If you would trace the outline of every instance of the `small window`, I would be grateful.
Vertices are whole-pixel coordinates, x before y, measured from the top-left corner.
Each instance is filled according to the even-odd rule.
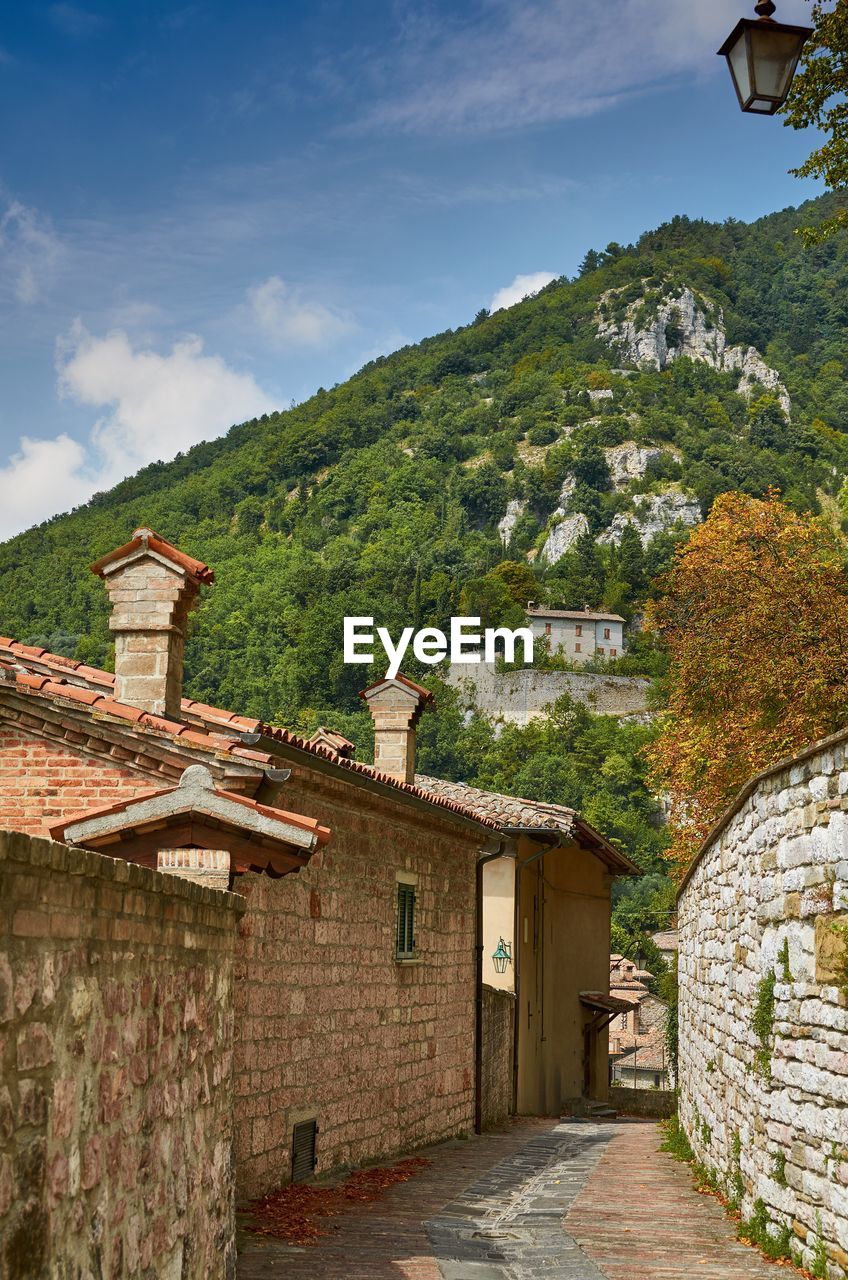
[[[579,642],[575,644],[575,652],[579,653],[580,652],[582,651],[582,646]]]
[[[605,640],[609,640],[611,635],[610,628],[604,628],[603,633],[603,637]]]
[[[312,1176],[316,1166],[316,1144],[317,1124],[316,1120],[312,1119],[295,1124],[293,1128],[292,1151],[292,1182],[301,1182]]]
[[[396,958],[401,959],[408,959],[414,957],[415,947],[415,888],[413,884],[398,883],[398,893],[396,947]]]
[[[598,647],[597,651],[599,655],[604,655],[605,651],[603,647]]]
[[[625,1032],[628,1028],[628,1014],[624,1012],[621,1016],[621,1029]]]
[[[582,624],[577,624],[575,629],[576,637],[582,637]]]
[[[551,623],[545,623],[545,635],[550,637],[552,628],[551,627]]]
[[[615,648],[611,648],[610,651],[610,656],[612,657],[616,657],[617,655],[617,649]]]

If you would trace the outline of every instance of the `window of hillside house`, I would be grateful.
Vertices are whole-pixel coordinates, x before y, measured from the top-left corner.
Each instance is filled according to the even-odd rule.
[[[580,652],[582,651],[582,646],[579,642],[575,644],[575,652],[579,653]]]
[[[660,1073],[654,1073],[653,1079],[655,1088],[660,1088]]]
[[[626,1031],[628,1028],[628,1014],[624,1012],[621,1016],[621,1022],[622,1030]]]
[[[552,628],[551,627],[551,623],[545,623],[545,635],[550,637]]]
[[[611,648],[610,651],[610,656],[612,657],[616,657],[617,655],[617,649],[615,648]]]
[[[577,637],[582,637],[582,624],[577,624],[575,629],[575,633]]]
[[[597,651],[599,655],[604,655],[605,651],[603,647],[598,647]]]
[[[610,628],[606,627],[608,628],[604,628],[603,636],[605,640],[609,640],[611,635]]]
[[[409,959],[414,957],[415,951],[415,885],[407,883],[398,883],[396,945],[396,958],[401,959]]]

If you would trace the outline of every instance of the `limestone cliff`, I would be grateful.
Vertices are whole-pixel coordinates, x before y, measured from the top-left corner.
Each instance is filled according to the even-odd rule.
[[[791,413],[791,400],[779,374],[767,364],[755,347],[728,346],[721,308],[708,315],[709,304],[697,297],[690,288],[666,292],[652,308],[644,298],[630,303],[623,318],[610,315],[615,303],[616,291],[608,292],[601,297],[597,314],[598,334],[613,348],[620,359],[641,366],[663,370],[675,359],[684,357],[703,362],[720,371],[740,371],[739,393],[751,399],[758,385],[774,392],[788,418]]]

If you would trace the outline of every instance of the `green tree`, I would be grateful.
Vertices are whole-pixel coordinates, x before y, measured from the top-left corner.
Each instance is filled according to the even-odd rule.
[[[848,92],[848,5],[839,0],[830,9],[824,0],[812,0],[811,18],[815,28],[813,37],[807,42],[789,98],[783,110],[786,124],[796,129],[816,128],[825,135],[825,142],[813,151],[805,163],[793,171],[796,176],[819,178],[833,192],[844,193],[848,188],[848,113],[845,106],[845,97]],[[802,234],[808,243],[819,243],[848,225],[848,209],[841,208],[815,225],[802,228]]]

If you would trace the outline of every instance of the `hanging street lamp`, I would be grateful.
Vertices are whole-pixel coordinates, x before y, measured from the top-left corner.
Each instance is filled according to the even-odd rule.
[[[496,972],[500,974],[505,973],[507,966],[512,961],[511,950],[511,944],[505,942],[502,936],[499,940],[496,950],[492,954],[492,958]]]
[[[759,19],[742,19],[719,51],[727,60],[742,112],[767,115],[774,115],[786,101],[804,45],[813,33],[813,28],[782,24],[773,20],[776,7],[772,0],[759,0],[754,7]]]

